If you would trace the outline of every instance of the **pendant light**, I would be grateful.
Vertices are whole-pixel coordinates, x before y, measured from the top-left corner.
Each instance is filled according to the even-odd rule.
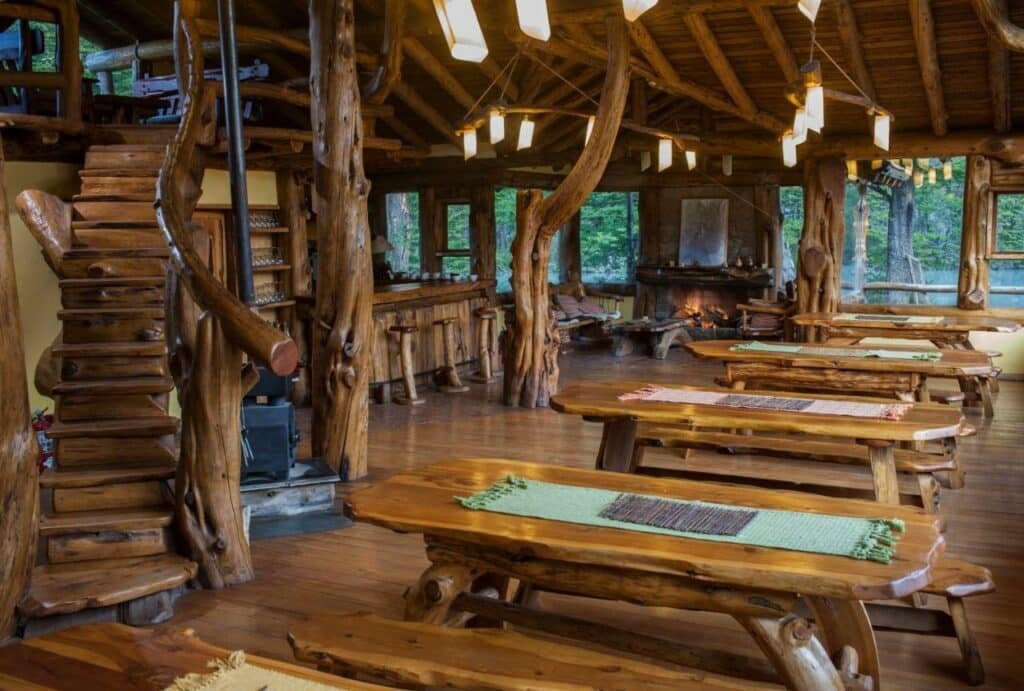
[[[488,55],[488,49],[480,25],[471,0],[432,0],[443,33],[453,57],[459,60],[479,63]]]
[[[630,22],[634,22],[643,14],[652,8],[657,4],[658,0],[623,0],[623,9],[626,20]]]
[[[722,171],[724,176],[731,176],[733,173],[733,159],[732,155],[727,154],[722,156]]]
[[[589,141],[593,131],[595,122],[596,120],[596,116],[592,115],[588,116],[588,120],[586,128],[585,140],[585,144],[589,143]]]
[[[464,160],[467,160],[477,155],[477,132],[475,128],[468,128],[461,131],[463,140],[464,156]]]
[[[658,172],[662,172],[671,166],[673,161],[673,143],[671,139],[663,138],[659,140],[658,153]]]
[[[534,130],[534,122],[527,117],[524,117],[521,123],[518,140],[517,150],[522,150],[528,148],[532,145]]]
[[[806,111],[807,126],[810,130],[820,133],[824,126],[824,93],[821,66],[819,62],[812,60],[801,67],[801,71],[804,90],[804,107]]]
[[[687,165],[688,170],[693,171],[697,164],[697,157],[696,152],[688,149],[685,153],[685,157]]]
[[[920,169],[916,169],[913,174],[913,182],[915,187],[921,187],[924,182],[924,172]]]
[[[792,129],[794,141],[797,146],[807,141],[808,125],[806,108],[800,107],[795,110],[793,129]]]
[[[496,144],[504,140],[505,136],[505,118],[501,110],[495,107],[490,109],[489,114],[489,131],[491,144]]]
[[[948,181],[953,179],[953,169],[951,160],[946,160],[943,165],[943,179]]]
[[[815,22],[817,13],[820,8],[821,0],[798,0],[798,9],[807,19],[813,23]]]
[[[650,168],[652,164],[651,155],[649,151],[644,150],[640,152],[640,168],[641,172],[644,172]]]
[[[937,172],[935,168],[930,168],[928,171],[928,184],[932,185],[936,184],[937,180]]]
[[[857,161],[853,160],[846,160],[847,173],[848,181],[856,181],[858,177],[858,166]]]
[[[890,136],[891,118],[888,114],[879,113],[875,114],[873,131],[874,135],[874,145],[879,148],[888,151],[890,144]]]
[[[792,132],[787,132],[782,138],[783,163],[787,167],[793,167],[797,165],[797,146],[793,137]]]
[[[883,166],[883,161],[880,159],[876,159],[871,161],[871,170],[875,171],[880,170]]]
[[[516,0],[516,5],[520,29],[526,35],[541,41],[548,41],[551,35],[551,31],[547,4],[546,0]]]

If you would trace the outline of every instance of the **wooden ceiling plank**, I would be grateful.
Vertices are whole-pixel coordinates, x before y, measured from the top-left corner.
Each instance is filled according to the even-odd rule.
[[[414,146],[421,148],[429,148],[429,142],[421,134],[394,115],[381,117],[382,121],[389,127],[400,137]]]
[[[945,103],[941,70],[939,63],[934,20],[930,0],[909,0],[909,6],[912,26],[922,80],[925,89],[932,125],[932,129],[936,136],[944,136],[948,131],[948,114]]]
[[[860,88],[870,99],[877,102],[874,83],[864,57],[857,21],[849,0],[833,0],[832,5],[834,9],[839,37],[853,77]]]
[[[768,47],[788,82],[792,82],[800,78],[799,64],[791,48],[787,42],[770,8],[763,5],[750,5],[748,9],[752,19],[758,27]]]
[[[709,64],[730,97],[740,110],[749,116],[757,113],[758,109],[723,51],[702,13],[693,12],[685,15],[685,22]]]
[[[402,42],[406,55],[419,65],[425,71],[451,96],[463,107],[467,109],[472,108],[476,100],[448,68],[437,58],[416,37],[406,36]]]
[[[1003,43],[994,37],[989,37],[988,60],[993,116],[993,127],[998,132],[1007,132],[1013,128],[1010,71],[1010,52]],[[1006,15],[1007,9],[1006,0],[994,0],[1002,14]]]
[[[392,93],[405,103],[416,115],[432,126],[450,142],[461,148],[462,144],[460,139],[454,132],[454,128],[444,115],[431,105],[417,92],[404,82],[398,82],[393,86]]]

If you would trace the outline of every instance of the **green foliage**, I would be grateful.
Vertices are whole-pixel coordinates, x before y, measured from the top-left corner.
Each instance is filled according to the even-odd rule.
[[[1001,252],[1024,252],[1024,194],[1014,193],[997,194],[996,215],[996,251]]]
[[[387,223],[388,240],[394,248],[389,254],[389,262],[395,272],[417,272],[421,271],[420,248],[419,194],[415,192],[406,193],[390,193],[386,195]]]
[[[583,283],[627,283],[634,279],[637,259],[639,227],[639,194],[635,192],[594,192],[581,209],[581,270]]]
[[[57,26],[53,24],[33,21],[29,23],[31,29],[41,31],[43,35],[44,49],[41,54],[33,56],[32,63],[32,72],[57,72],[56,55],[58,42],[57,31]],[[121,95],[131,95],[132,78],[130,69],[114,71],[113,76],[115,93]],[[79,52],[84,66],[85,58],[90,54],[102,49],[83,36],[79,36]],[[96,79],[96,75],[88,69],[83,69],[83,75],[84,79]],[[17,34],[18,28],[15,21],[4,33]]]
[[[497,291],[502,292],[511,292],[510,280],[511,276],[511,246],[516,230],[516,188],[500,188],[495,189],[496,245],[496,265]],[[552,243],[552,249],[549,265],[549,282],[559,283],[558,237],[557,233]]]

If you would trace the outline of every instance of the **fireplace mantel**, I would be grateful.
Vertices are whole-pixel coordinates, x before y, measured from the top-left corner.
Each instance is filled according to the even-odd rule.
[[[637,282],[655,285],[713,285],[749,289],[770,287],[772,283],[772,270],[768,268],[757,268],[749,269],[737,267],[721,267],[637,265]]]

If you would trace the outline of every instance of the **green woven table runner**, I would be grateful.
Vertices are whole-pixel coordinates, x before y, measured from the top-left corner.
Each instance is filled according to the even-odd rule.
[[[748,343],[736,344],[730,347],[730,351],[737,352],[768,352],[794,354],[819,355],[829,357],[852,357],[903,360],[916,360],[933,362],[941,360],[941,353],[934,351],[903,351],[880,349],[833,348],[818,346],[807,346],[778,343],[765,343],[757,341],[752,341]]]
[[[454,497],[464,508],[578,524],[690,538],[839,556],[888,564],[891,560],[894,546],[905,527],[900,519],[871,519],[735,506],[714,503],[667,500],[684,505],[700,506],[734,512],[755,513],[736,534],[713,534],[683,531],[641,523],[610,519],[600,515],[624,494],[615,491],[545,482],[510,476],[469,497]],[[666,498],[649,495],[625,495],[654,500],[663,505]]]

